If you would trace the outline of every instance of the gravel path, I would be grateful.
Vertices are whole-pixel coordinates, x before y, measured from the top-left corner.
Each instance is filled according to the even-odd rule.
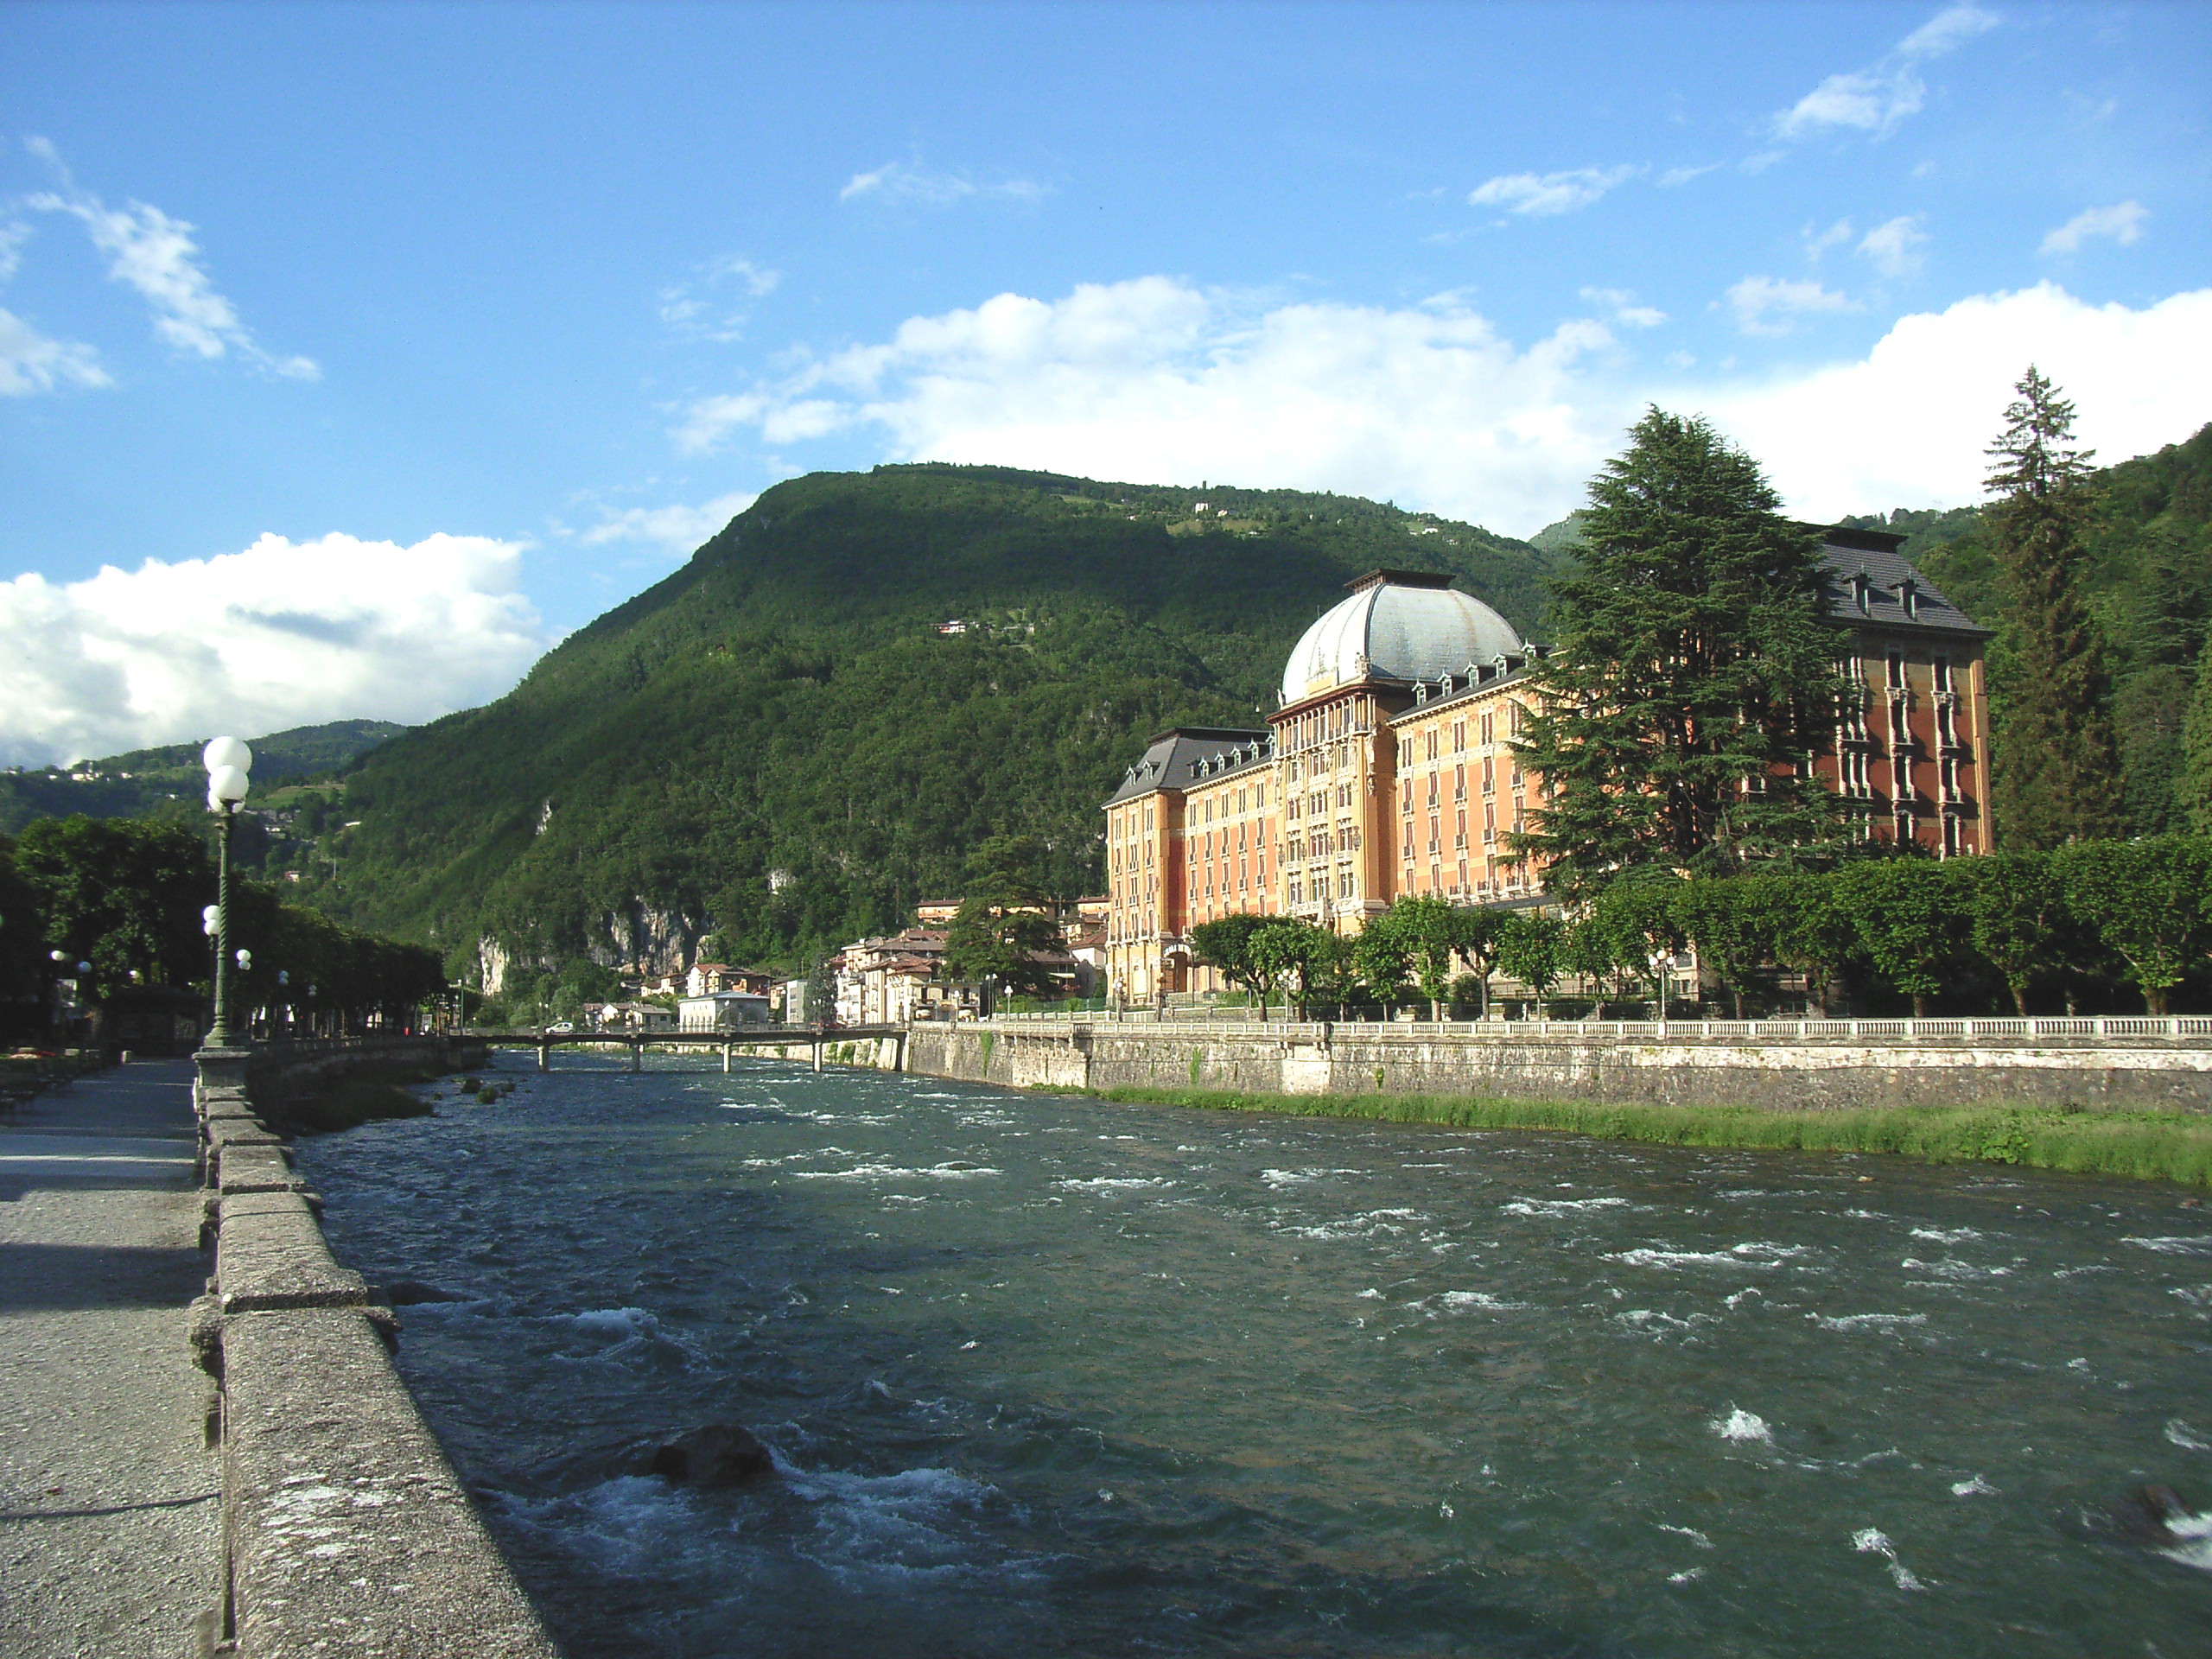
[[[13,1659],[129,1659],[202,1654],[220,1626],[220,1463],[207,1442],[213,1386],[190,1363],[184,1313],[208,1271],[200,1249],[188,1061],[143,1061],[45,1093],[0,1126],[0,1652]]]

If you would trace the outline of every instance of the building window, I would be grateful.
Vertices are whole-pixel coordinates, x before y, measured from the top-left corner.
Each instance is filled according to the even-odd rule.
[[[1482,762],[1482,792],[1486,798],[1495,793],[1494,760],[1486,756]]]
[[[1479,718],[1479,735],[1481,743],[1486,746],[1494,742],[1494,714],[1486,711]]]
[[[1466,731],[1465,720],[1461,720],[1454,722],[1452,747],[1455,753],[1463,752],[1466,747],[1465,739]]]
[[[1952,692],[1951,664],[1946,657],[1937,656],[1933,661],[1933,686],[1936,692],[1942,693]]]
[[[1897,651],[1888,652],[1886,661],[1887,684],[1892,690],[1904,689],[1906,684],[1903,653]]]

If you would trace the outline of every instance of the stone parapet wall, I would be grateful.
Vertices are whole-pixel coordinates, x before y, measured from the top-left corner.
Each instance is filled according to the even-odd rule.
[[[1380,1024],[1179,1030],[1157,1025],[991,1023],[913,1028],[907,1068],[918,1073],[1021,1087],[1192,1089],[1293,1095],[1410,1094],[1805,1110],[2009,1105],[2212,1113],[2212,1039],[2151,1043],[2125,1037],[2003,1042],[1948,1037],[1909,1043],[1823,1038],[1758,1042],[1682,1039],[1660,1042],[1554,1031],[1529,1037]]]
[[[319,1200],[294,1171],[285,1143],[251,1108],[249,1091],[302,1092],[358,1066],[475,1065],[482,1051],[454,1052],[436,1038],[288,1050],[202,1052],[199,1089],[206,1224],[213,1239],[215,1274],[193,1312],[192,1339],[201,1364],[220,1384],[227,1637],[245,1659],[327,1654],[489,1656],[489,1659],[557,1659],[558,1650],[530,1605],[388,1357],[397,1322],[376,1290],[332,1257],[317,1219]]]

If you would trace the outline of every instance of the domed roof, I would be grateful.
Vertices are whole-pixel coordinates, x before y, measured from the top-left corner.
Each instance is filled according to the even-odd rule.
[[[1445,585],[1448,577],[1424,573],[1377,570],[1353,584],[1355,592],[1312,624],[1292,652],[1283,671],[1281,692],[1286,705],[1343,684],[1370,677],[1411,681],[1464,673],[1471,664],[1488,664],[1502,654],[1519,654],[1525,649],[1518,634],[1503,617],[1482,601]]]

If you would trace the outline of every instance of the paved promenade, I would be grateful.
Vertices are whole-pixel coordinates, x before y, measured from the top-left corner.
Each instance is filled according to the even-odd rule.
[[[47,1092],[0,1123],[0,1653],[10,1659],[128,1659],[201,1654],[220,1627],[220,1464],[206,1437],[213,1384],[193,1366],[185,1338],[186,1307],[204,1285],[188,1061],[139,1062]]]

